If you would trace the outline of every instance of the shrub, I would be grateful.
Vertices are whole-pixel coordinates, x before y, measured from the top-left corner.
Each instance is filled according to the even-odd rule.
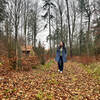
[[[38,47],[34,48],[35,53],[36,53],[39,58],[41,64],[44,65],[46,61],[45,56],[45,50],[44,46],[41,45],[41,42],[39,42]]]

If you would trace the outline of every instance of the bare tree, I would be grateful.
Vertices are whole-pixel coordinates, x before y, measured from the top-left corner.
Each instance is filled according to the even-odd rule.
[[[32,47],[33,45],[35,49],[36,47],[37,38],[36,40],[37,36],[37,35],[41,30],[39,23],[42,21],[39,20],[40,14],[39,16],[40,12],[40,8],[38,7],[38,3],[36,0],[36,3],[35,1],[33,5],[34,7],[30,9],[29,16],[29,26],[31,37],[32,43]]]
[[[90,35],[90,27],[91,21],[91,17],[93,13],[91,6],[92,7],[93,6],[92,3],[90,5],[90,0],[86,0],[84,3],[84,8],[86,15],[85,17],[88,19],[88,30],[86,36],[86,41],[87,53],[88,57],[89,55],[89,45],[90,37],[89,39]]]
[[[61,24],[60,22],[61,26],[61,32],[60,37],[61,39],[59,40],[63,40],[63,21],[64,9],[64,1],[63,0],[59,1],[61,0],[57,0],[58,9],[60,16],[60,20]]]
[[[22,0],[10,0],[8,1],[9,5],[8,6],[10,14],[11,14],[11,17],[12,21],[11,19],[12,24],[14,27],[13,26],[14,30],[14,35],[15,39],[14,37],[15,45],[15,55],[17,58],[18,52],[17,53],[18,49],[18,32],[20,20],[22,14],[23,2]],[[16,59],[14,67],[15,69],[17,64],[18,63]]]

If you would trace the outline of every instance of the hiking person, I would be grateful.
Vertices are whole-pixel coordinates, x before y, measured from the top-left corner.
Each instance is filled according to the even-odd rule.
[[[64,42],[62,41],[61,41],[58,48],[57,49],[55,61],[56,60],[58,64],[58,70],[61,74],[63,71],[64,64],[67,60],[67,53]]]

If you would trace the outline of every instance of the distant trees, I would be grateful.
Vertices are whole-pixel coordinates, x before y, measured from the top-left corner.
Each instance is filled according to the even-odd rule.
[[[35,48],[37,48],[37,37],[38,33],[42,31],[43,29],[48,28],[49,35],[47,36],[47,40],[49,40],[50,50],[50,56],[51,56],[53,52],[55,55],[55,51],[58,46],[59,46],[59,42],[62,40],[64,41],[67,48],[68,48],[69,54],[72,58],[73,55],[90,55],[94,53],[92,52],[96,52],[96,54],[98,54],[99,48],[99,39],[100,9],[100,0],[92,0],[94,1],[86,0],[78,0],[74,1],[64,0],[42,0],[43,5],[39,4],[39,0],[35,1],[29,0],[0,0],[0,25],[2,28],[2,33],[1,31],[0,33],[0,37],[3,32],[3,34],[7,41],[4,42],[6,42],[8,47],[8,57],[11,57],[11,50],[15,52],[13,52],[13,57],[15,56],[16,58],[15,65],[19,65],[17,64],[20,63],[19,59],[21,59],[21,45],[25,45],[26,48],[27,45],[31,45]],[[43,23],[40,22],[42,21]]]
[[[6,4],[7,4],[6,0],[0,0],[0,22],[3,21],[6,16],[6,10],[5,12],[6,8]]]
[[[39,24],[38,18],[39,13],[38,2],[36,1],[33,2],[29,0],[9,0],[7,1],[7,5],[5,7],[6,2],[3,0],[4,1],[0,1],[0,3],[2,7],[0,7],[0,22],[4,20],[2,19],[5,18],[4,22],[3,22],[4,24],[3,29],[5,29],[4,31],[6,34],[5,35],[7,39],[6,43],[8,48],[8,57],[14,60],[12,61],[11,61],[13,68],[16,69],[16,67],[21,66],[21,45],[25,45],[26,48],[27,42],[30,46],[31,42],[35,49],[36,45],[36,38],[38,33],[40,29],[39,30],[39,26],[38,22]],[[6,13],[5,12],[6,9]],[[6,14],[6,16],[4,15]]]
[[[31,35],[32,47],[33,45],[35,49],[36,47],[36,43],[37,39],[36,41],[37,34],[38,34],[40,30],[39,25],[40,27],[39,22],[39,11],[38,2],[37,1],[33,3],[35,4],[33,5],[34,7],[30,9],[28,21],[29,28]]]
[[[7,4],[6,0],[0,0],[0,24],[1,24],[1,22],[5,19],[6,15],[6,4]],[[2,35],[1,29],[0,28],[0,38]],[[0,25],[0,26],[1,26],[1,25]]]
[[[57,0],[57,4],[58,10],[60,17],[59,16],[60,22],[60,28],[61,32],[60,30],[60,35],[59,39],[62,40],[63,40],[63,18],[65,10],[64,7],[64,1],[63,0],[59,1],[61,0]]]
[[[93,28],[93,33],[95,38],[94,43],[95,50],[94,48],[95,52],[96,57],[97,56],[100,55],[100,1],[98,0],[97,1],[97,3],[96,1],[94,6],[95,14],[95,19],[93,21],[93,25],[95,25],[91,28]]]
[[[24,30],[24,34],[25,44],[25,49],[27,45],[27,32],[28,20],[28,16],[30,8],[29,9],[30,5],[29,7],[30,2],[26,0],[24,0],[23,5],[24,3],[23,8],[23,14],[24,24],[24,28],[23,26]]]
[[[90,0],[85,0],[84,5],[85,15],[86,13],[85,17],[87,18],[88,22],[87,21],[88,25],[88,28],[86,36],[86,42],[87,52],[88,57],[89,55],[89,49],[90,35],[90,26],[92,13],[93,13],[91,9],[92,9],[91,6],[92,8],[92,3],[91,5]]]
[[[80,32],[79,37],[79,48],[80,56],[82,51],[83,38],[84,37],[83,34],[83,20],[84,8],[84,0],[78,0],[78,12],[79,12],[81,17],[80,18],[80,29],[79,34]]]
[[[20,21],[22,14],[23,4],[22,0],[10,0],[9,3],[8,8],[9,6],[9,12],[11,15],[10,14],[12,25],[13,25],[14,33],[14,46],[13,44],[14,48],[14,53],[12,55],[14,56],[11,56],[15,59],[14,60],[12,63],[14,64],[13,67],[15,70],[17,66],[21,66],[19,62],[20,62],[21,56],[20,51],[21,53],[19,43],[18,44],[18,39],[19,31]]]
[[[99,10],[99,6],[97,7],[98,4],[100,4],[99,1],[80,0],[77,0],[76,3],[73,1],[71,1],[71,2],[67,0],[63,1],[59,0],[55,0],[56,7],[55,8],[53,11],[54,19],[54,23],[50,25],[53,27],[51,27],[53,31],[52,30],[51,40],[52,38],[53,47],[54,49],[57,45],[58,48],[58,44],[60,40],[63,40],[69,49],[70,53],[70,56],[74,55],[75,53],[79,55],[83,55],[87,53],[88,56],[92,54],[93,52],[93,47],[94,39],[93,41],[94,36],[93,36],[91,28],[92,24],[92,21],[94,17],[94,11],[95,11],[93,7],[98,8]],[[78,49],[77,53],[75,52],[76,48]],[[96,16],[99,16],[100,15],[96,12],[98,15]],[[67,20],[65,23],[65,19],[67,19]],[[64,8],[66,7],[67,9]],[[98,9],[97,11],[99,11]]]
[[[95,21],[93,22],[97,25],[94,27],[93,26],[95,39],[94,43],[95,47],[95,51],[96,57],[99,53],[100,55],[100,18],[97,18],[99,19],[95,19],[99,21]]]

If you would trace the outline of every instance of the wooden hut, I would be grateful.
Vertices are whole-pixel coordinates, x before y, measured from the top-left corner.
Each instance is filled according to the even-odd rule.
[[[34,56],[35,54],[34,49],[33,51],[33,46],[27,45],[26,47],[24,46],[21,47],[22,53],[23,55]]]

